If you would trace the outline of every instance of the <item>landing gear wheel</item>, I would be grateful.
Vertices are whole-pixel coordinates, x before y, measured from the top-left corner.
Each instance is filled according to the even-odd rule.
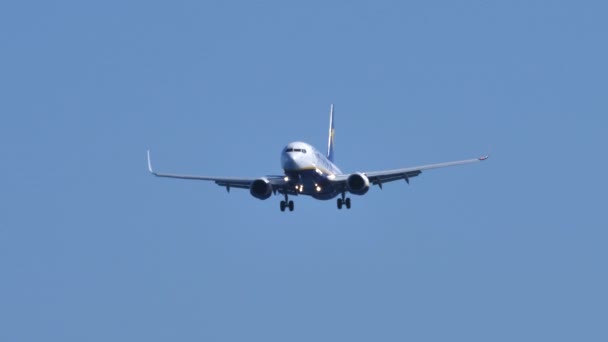
[[[289,211],[293,211],[294,209],[294,203],[293,201],[289,201],[288,203]]]
[[[337,201],[337,205],[338,209],[342,209],[343,203],[342,199],[340,198],[338,198]]]
[[[285,201],[281,201],[280,204],[280,208],[281,212],[284,212],[286,207],[286,203]]]
[[[351,202],[350,198],[346,198],[345,203],[347,209],[350,209],[351,207]]]

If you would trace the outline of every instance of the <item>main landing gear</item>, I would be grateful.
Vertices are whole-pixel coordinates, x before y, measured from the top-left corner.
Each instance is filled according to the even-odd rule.
[[[290,210],[288,211],[293,211],[294,209],[294,202],[290,200],[288,200],[288,196],[289,195],[285,194],[285,200],[280,202],[280,208],[281,212],[284,212],[287,207]]]
[[[342,197],[337,199],[337,205],[338,209],[342,209],[342,206],[345,205],[347,209],[350,209],[351,207],[351,202],[350,198],[345,198],[345,194],[343,191],[342,196]]]

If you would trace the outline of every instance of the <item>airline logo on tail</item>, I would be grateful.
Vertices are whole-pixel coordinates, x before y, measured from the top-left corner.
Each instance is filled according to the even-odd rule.
[[[327,159],[331,161],[332,163],[334,160],[334,138],[335,134],[334,123],[334,107],[332,103],[330,110],[330,126],[329,131],[328,148]]]

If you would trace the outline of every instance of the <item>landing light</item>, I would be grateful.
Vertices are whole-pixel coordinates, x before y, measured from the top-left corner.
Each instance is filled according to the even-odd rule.
[[[319,192],[322,190],[320,186],[316,186],[316,191]]]
[[[289,182],[289,177],[285,176],[284,179],[285,182]]]

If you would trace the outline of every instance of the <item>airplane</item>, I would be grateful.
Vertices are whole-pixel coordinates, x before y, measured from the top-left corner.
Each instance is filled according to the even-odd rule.
[[[419,176],[423,171],[439,168],[475,163],[488,159],[488,155],[477,158],[391,170],[364,172],[343,173],[334,163],[334,140],[335,136],[334,121],[334,108],[333,103],[330,107],[330,121],[327,154],[325,155],[309,144],[298,141],[289,143],[281,152],[281,166],[285,174],[255,178],[239,178],[217,177],[165,173],[155,172],[152,167],[149,149],[147,152],[149,172],[154,176],[161,177],[194,180],[212,181],[225,188],[229,193],[231,188],[244,189],[249,189],[251,195],[261,200],[266,200],[272,195],[281,194],[285,199],[280,201],[280,209],[283,213],[286,209],[294,211],[294,200],[289,200],[289,196],[309,196],[318,200],[329,200],[339,196],[337,200],[337,209],[351,208],[351,199],[345,194],[365,195],[373,184],[382,189],[383,184],[394,181],[403,180],[409,185],[411,178]]]

